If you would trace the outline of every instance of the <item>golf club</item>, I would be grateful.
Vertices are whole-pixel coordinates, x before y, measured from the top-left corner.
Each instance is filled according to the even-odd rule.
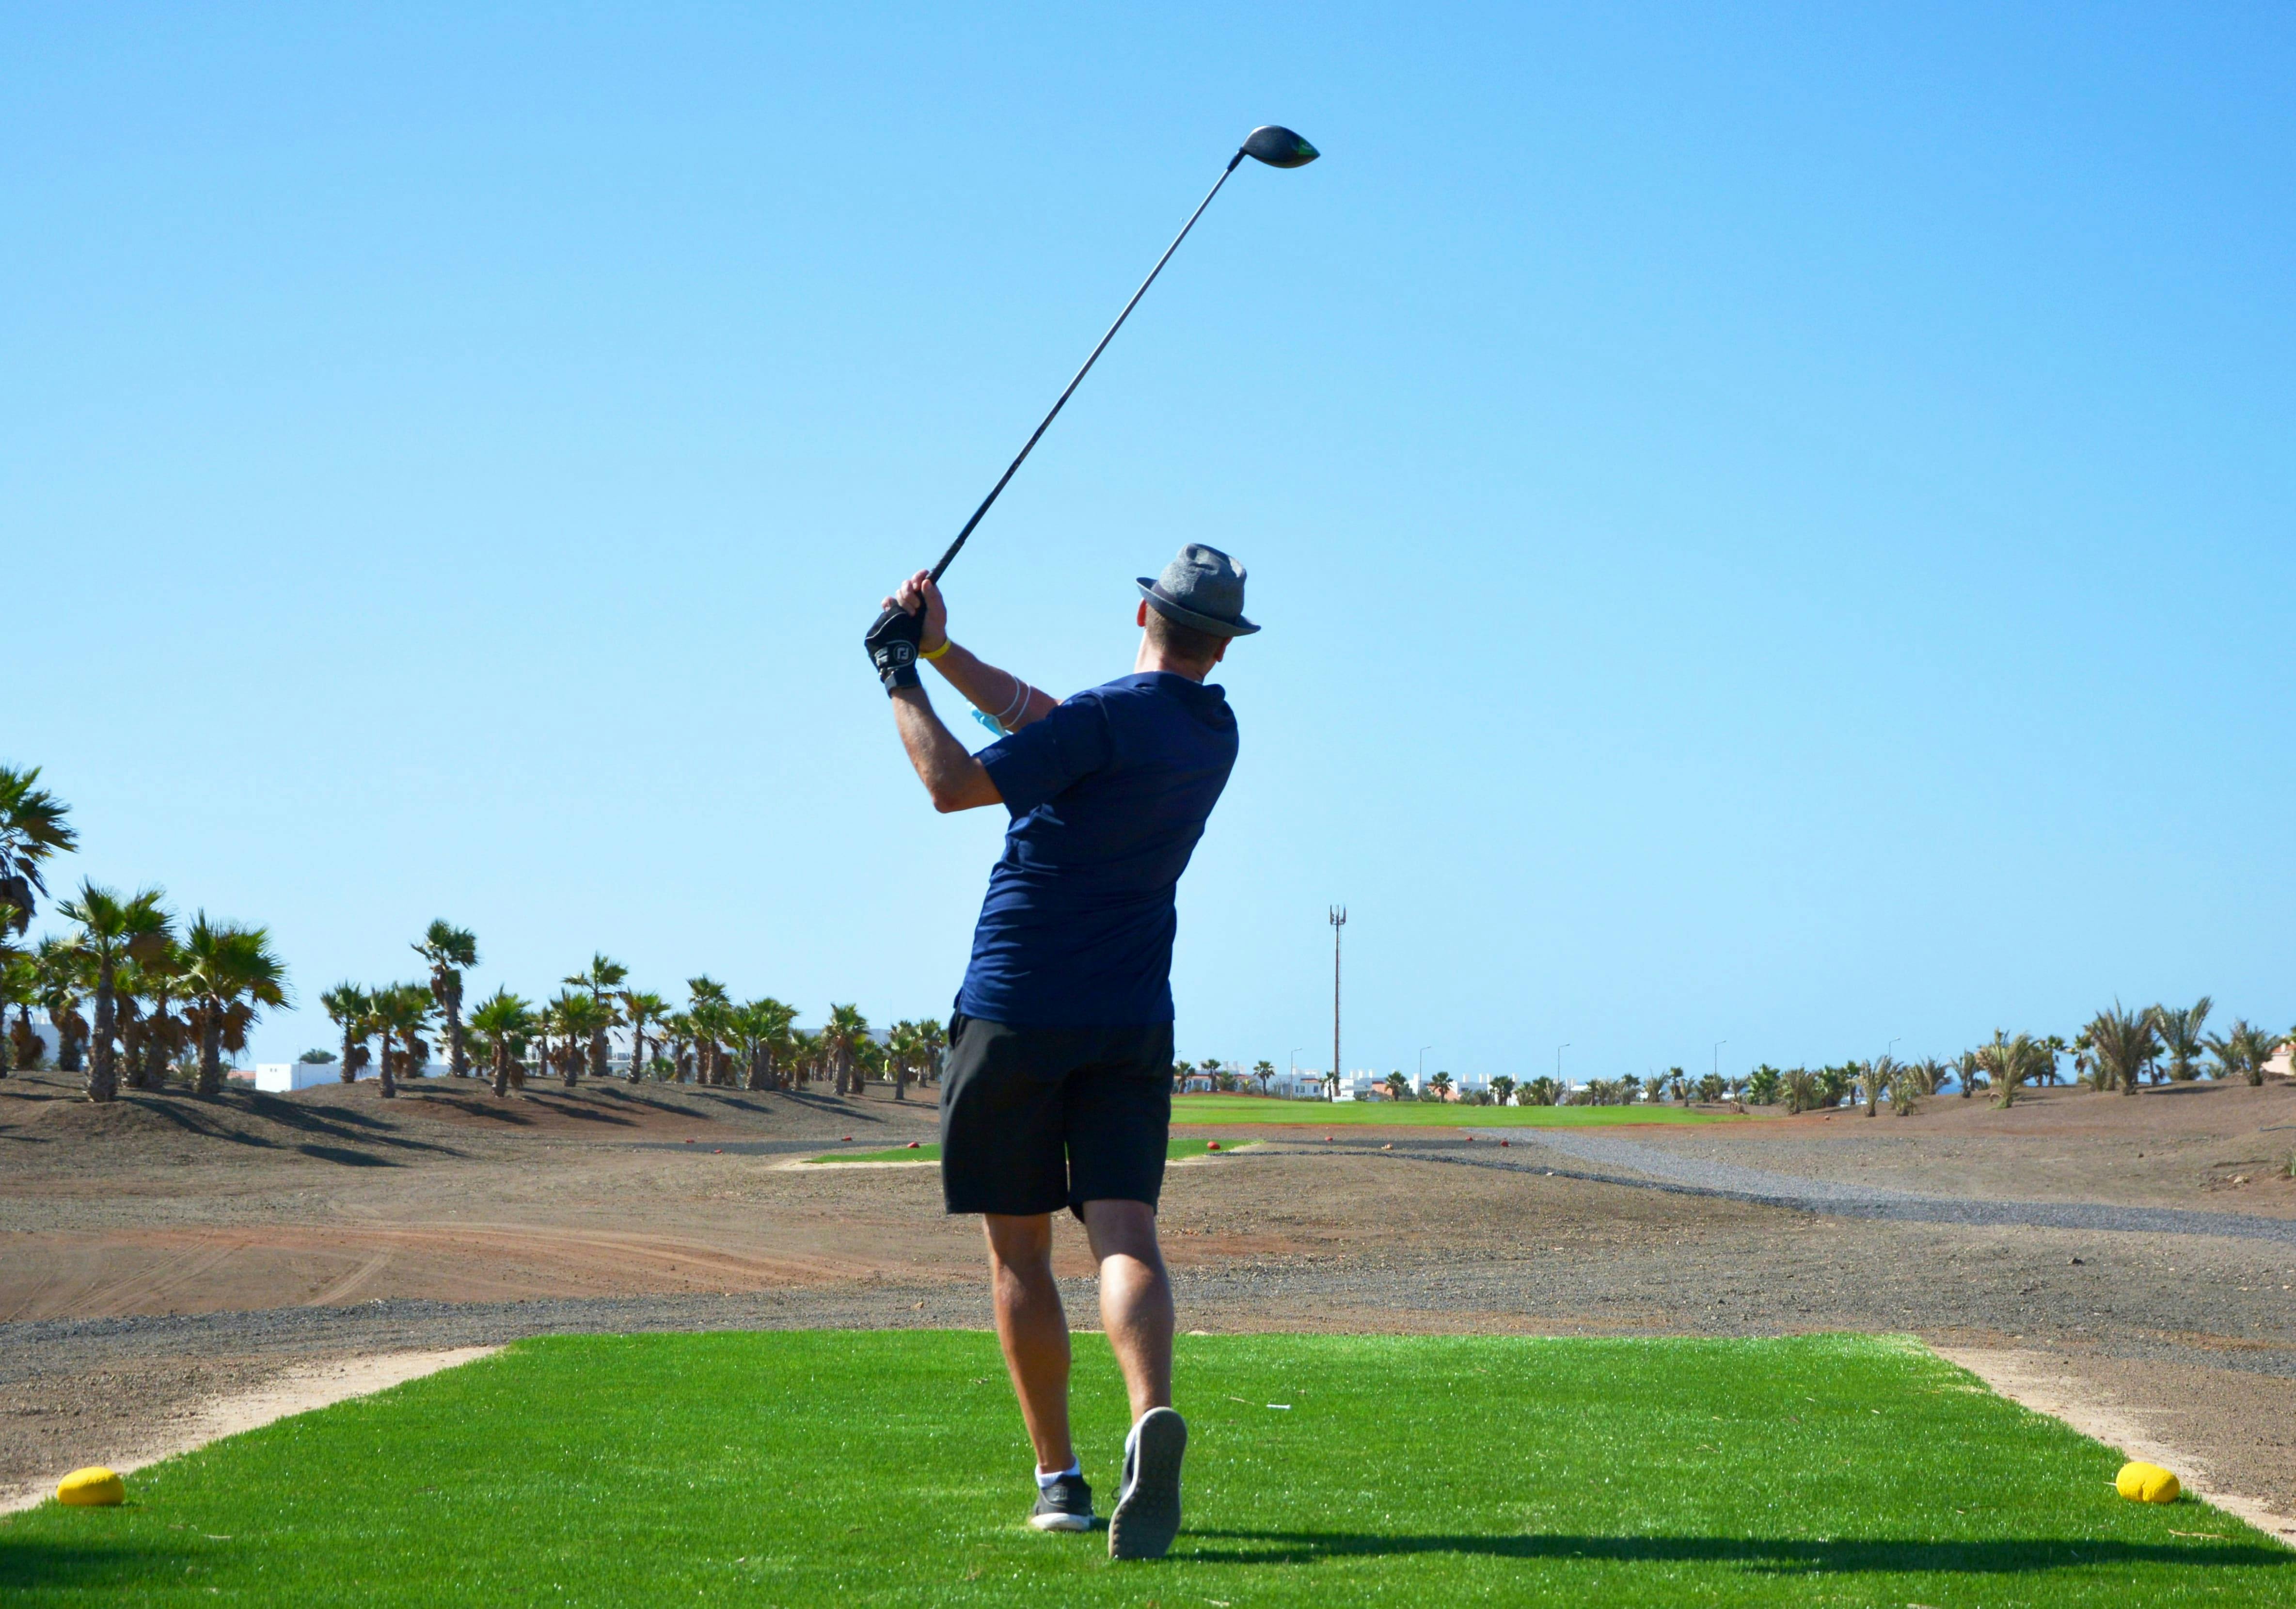
[[[1300,168],[1316,160],[1320,153],[1308,142],[1289,128],[1270,125],[1252,129],[1207,193],[1020,450],[930,572],[931,579],[938,581],[1101,355],[1229,176],[1247,155],[1267,166],[1282,168]]]

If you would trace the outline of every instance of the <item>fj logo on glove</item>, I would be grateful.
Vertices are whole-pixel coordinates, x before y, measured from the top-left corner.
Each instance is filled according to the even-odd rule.
[[[915,666],[922,631],[922,612],[913,614],[896,607],[887,609],[865,636],[865,648],[888,694],[900,687],[914,687],[920,684]]]

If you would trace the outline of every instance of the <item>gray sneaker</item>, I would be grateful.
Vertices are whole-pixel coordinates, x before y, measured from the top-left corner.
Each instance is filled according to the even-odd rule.
[[[1109,1556],[1117,1560],[1156,1559],[1164,1556],[1177,1534],[1181,1521],[1180,1474],[1188,1435],[1184,1419],[1171,1408],[1156,1408],[1144,1414],[1126,1439],[1123,1478],[1118,1502],[1109,1522]]]
[[[1091,1490],[1080,1474],[1063,1475],[1048,1487],[1042,1487],[1029,1523],[1031,1527],[1043,1531],[1086,1531],[1095,1524]]]

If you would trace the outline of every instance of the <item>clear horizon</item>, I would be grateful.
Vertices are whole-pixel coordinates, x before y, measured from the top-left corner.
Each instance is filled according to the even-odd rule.
[[[1527,1076],[1598,1077],[1750,1067],[1957,1053],[2000,1029],[2068,1035],[2103,1005],[2216,997],[2212,1023],[2296,1021],[2296,634],[2293,17],[2276,7],[1549,12],[1482,5],[1273,18],[1191,6],[1125,17],[1002,7],[540,13],[506,8],[19,11],[0,192],[20,244],[0,265],[0,506],[10,589],[0,762],[41,767],[83,840],[50,886],[162,884],[172,904],[271,927],[299,1004],[258,1028],[250,1062],[330,1044],[321,990],[419,976],[410,943],[439,915],[479,933],[472,989],[545,993],[602,949],[665,995],[696,972],[824,1014],[947,1017],[1003,819],[935,817],[903,759],[857,641],[885,590],[939,554],[1250,126],[1284,122],[1324,152],[1308,169],[1239,171],[949,573],[955,636],[1062,694],[1129,669],[1133,580],[1195,538],[1238,554],[1263,631],[1223,666],[1243,757],[1180,892],[1178,1052],[1319,1068],[1330,1061],[1330,904],[1348,906],[1347,1066]],[[936,684],[953,730],[987,739]]]

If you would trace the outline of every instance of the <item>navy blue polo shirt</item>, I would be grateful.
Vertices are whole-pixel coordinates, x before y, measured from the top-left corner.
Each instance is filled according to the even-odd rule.
[[[1002,855],[992,872],[956,1011],[1013,1026],[1071,1027],[1162,1023],[1175,1017],[1168,975],[1177,924],[1174,891],[1239,752],[1237,724],[1221,690],[1167,671],[1128,675],[1069,698],[1044,718],[992,743],[979,755],[1013,817]]]

